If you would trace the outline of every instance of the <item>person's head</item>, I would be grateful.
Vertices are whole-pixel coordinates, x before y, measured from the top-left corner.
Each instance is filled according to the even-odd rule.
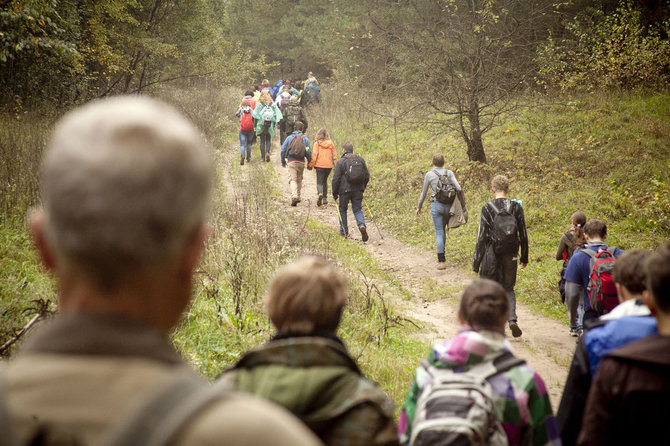
[[[607,227],[605,223],[601,220],[597,219],[589,219],[584,226],[584,230],[587,240],[587,241],[600,240],[604,240],[607,236]]]
[[[253,90],[247,90],[244,95],[248,97],[253,96]]]
[[[350,142],[345,142],[342,147],[344,153],[353,153],[354,149],[353,144]]]
[[[434,154],[432,160],[432,165],[436,167],[443,167],[445,162],[444,157],[442,154]]]
[[[250,101],[247,99],[243,99],[241,102],[241,106],[244,107],[250,107],[251,105]]]
[[[641,298],[643,293],[647,287],[647,278],[645,262],[651,253],[650,251],[639,249],[633,249],[627,251],[619,256],[614,266],[612,278],[617,289],[617,294],[620,302],[631,299]]]
[[[572,214],[571,219],[571,223],[573,227],[573,238],[572,242],[574,247],[584,245],[586,242],[585,234],[583,228],[587,221],[586,216],[583,211],[577,211]]]
[[[262,86],[265,87],[270,86],[270,83],[268,79],[264,79],[262,82]]]
[[[296,121],[294,124],[294,131],[298,131],[302,132],[304,128],[304,124],[300,121]]]
[[[474,329],[504,332],[505,324],[508,318],[509,310],[509,300],[502,286],[496,282],[488,279],[475,279],[464,291],[461,300],[459,311],[459,318],[462,323],[466,323]]]
[[[263,104],[268,104],[272,102],[272,99],[268,91],[267,90],[263,90],[259,98],[259,102],[260,102]]]
[[[279,332],[297,335],[307,335],[317,333],[325,333],[334,334],[338,327],[346,300],[346,284],[343,277],[336,268],[323,257],[313,256],[303,256],[296,261],[280,268],[268,287],[265,304],[270,319]]]
[[[312,77],[313,75],[314,74],[310,71],[308,74],[308,77]]]
[[[329,139],[329,135],[326,129],[325,128],[321,128],[317,131],[315,140],[324,140]]]
[[[497,175],[492,178],[491,184],[491,190],[495,193],[503,193],[505,194],[509,192],[509,180],[506,176],[502,175]]]
[[[650,254],[646,260],[645,265],[647,276],[647,291],[645,292],[648,305],[656,310],[657,317],[663,317],[667,320],[670,316],[670,242],[658,247],[657,251]]]
[[[175,323],[190,297],[192,275],[206,237],[205,221],[213,179],[210,154],[197,129],[173,108],[163,103],[144,97],[132,96],[96,101],[69,112],[59,121],[45,153],[41,169],[42,209],[32,211],[31,224],[37,247],[46,266],[55,274],[61,293],[59,304],[63,312],[94,311],[119,313],[119,308],[142,308],[138,317],[161,329],[168,329]],[[120,296],[132,296],[122,303]]]

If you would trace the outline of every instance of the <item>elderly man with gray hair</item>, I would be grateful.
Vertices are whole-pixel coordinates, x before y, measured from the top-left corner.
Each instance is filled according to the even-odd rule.
[[[171,107],[144,97],[123,97],[91,103],[67,114],[58,124],[42,163],[42,208],[31,215],[30,224],[41,259],[57,280],[59,314],[28,341],[0,376],[8,422],[0,429],[6,439],[12,427],[18,444],[162,444],[157,438],[174,445],[235,444],[319,444],[316,438],[286,411],[261,401],[232,393],[214,392],[187,366],[166,339],[190,301],[193,275],[208,233],[205,222],[213,180],[212,160],[198,130]]]

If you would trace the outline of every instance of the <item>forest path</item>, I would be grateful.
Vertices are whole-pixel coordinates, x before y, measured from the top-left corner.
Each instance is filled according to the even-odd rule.
[[[371,220],[364,204],[369,241],[363,244],[352,213],[349,208],[349,236],[352,241],[363,245],[369,254],[379,262],[386,271],[394,275],[412,296],[409,300],[396,299],[393,303],[399,313],[417,322],[420,327],[418,337],[430,343],[455,336],[459,326],[457,319],[458,304],[463,288],[477,276],[473,273],[448,263],[448,269],[437,271],[436,253],[402,243],[382,229],[382,239],[378,228]],[[556,321],[533,313],[527,306],[517,303],[519,324],[524,334],[519,338],[514,338],[508,333],[508,338],[516,354],[527,361],[541,376],[546,384],[554,410],[557,410],[575,345],[575,338],[568,335],[568,327]],[[310,217],[337,230],[339,223],[336,204],[330,195],[327,207],[317,208],[316,175],[314,170],[304,170],[301,201],[295,208],[290,206],[290,192],[288,170],[281,167],[279,145],[277,136],[272,143],[271,163],[280,181],[282,198],[278,205],[302,218]],[[252,164],[258,163],[259,149],[255,144]],[[447,293],[435,299],[436,293],[443,293],[446,288]],[[431,231],[426,237],[435,237]],[[525,271],[519,270],[520,276]]]

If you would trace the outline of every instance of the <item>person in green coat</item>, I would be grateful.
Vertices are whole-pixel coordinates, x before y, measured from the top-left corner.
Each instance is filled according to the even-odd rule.
[[[260,141],[261,161],[270,161],[270,157],[271,139],[274,134],[274,129],[276,125],[283,117],[282,113],[272,99],[270,95],[267,91],[263,91],[260,97],[257,105],[252,113],[252,117],[256,120],[256,125],[255,129],[256,135],[260,137]]]
[[[336,333],[346,300],[346,288],[343,276],[325,258],[314,256],[303,256],[293,263],[281,268],[271,283],[265,300],[267,312],[278,333],[268,342],[246,353],[239,362],[220,376],[216,385],[252,393],[270,400],[286,408],[299,418],[328,446],[398,445],[393,418],[393,402],[375,384],[364,376]]]

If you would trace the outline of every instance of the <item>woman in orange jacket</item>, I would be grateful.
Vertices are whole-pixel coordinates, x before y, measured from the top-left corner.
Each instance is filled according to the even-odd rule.
[[[317,191],[318,195],[317,206],[320,207],[327,205],[328,187],[328,176],[335,165],[337,161],[337,156],[335,147],[328,134],[325,128],[320,128],[317,132],[311,160],[308,165],[308,169],[316,168]]]

